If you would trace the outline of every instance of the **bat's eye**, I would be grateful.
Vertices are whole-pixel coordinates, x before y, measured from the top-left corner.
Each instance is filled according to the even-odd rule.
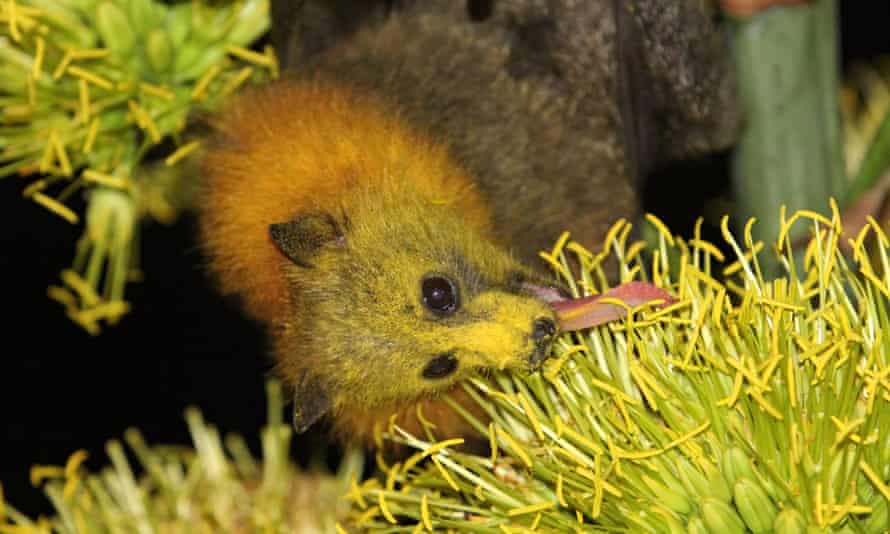
[[[456,284],[447,277],[440,275],[429,275],[422,280],[422,296],[424,305],[430,310],[440,314],[450,314],[455,312],[459,306],[459,296]]]
[[[444,378],[454,373],[458,366],[458,360],[450,353],[445,353],[437,356],[430,361],[425,367],[422,372],[422,376],[427,379],[437,379]]]

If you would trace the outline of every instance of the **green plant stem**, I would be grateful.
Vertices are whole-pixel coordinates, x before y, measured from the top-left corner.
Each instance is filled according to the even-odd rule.
[[[837,0],[817,0],[804,6],[770,8],[749,19],[738,21],[733,29],[734,52],[739,74],[741,96],[746,110],[746,126],[733,162],[733,183],[738,205],[734,218],[737,224],[755,216],[759,222],[754,228],[754,241],[774,242],[780,228],[779,209],[784,204],[789,211],[827,207],[830,196],[843,201],[846,188],[838,100],[839,82],[837,44]],[[771,255],[764,255],[762,266],[768,276],[778,274],[778,264]]]

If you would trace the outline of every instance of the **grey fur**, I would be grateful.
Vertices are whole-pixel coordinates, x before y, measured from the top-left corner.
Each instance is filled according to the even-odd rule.
[[[456,160],[472,172],[493,206],[497,236],[530,263],[567,228],[580,242],[597,247],[606,230],[619,217],[632,218],[638,213],[640,177],[665,161],[727,147],[735,139],[740,119],[725,36],[695,0],[504,0],[494,2],[493,14],[484,21],[472,21],[465,2],[456,0],[386,1],[306,0],[300,10],[292,0],[273,0],[276,46],[284,52],[288,70],[305,75],[318,70],[376,92],[411,124],[447,144]]]

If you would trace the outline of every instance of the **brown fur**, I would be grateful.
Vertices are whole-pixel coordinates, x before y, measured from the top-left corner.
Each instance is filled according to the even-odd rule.
[[[418,184],[459,200],[458,208],[481,232],[490,228],[489,212],[467,173],[449,160],[444,150],[382,110],[372,97],[320,78],[307,83],[271,85],[234,101],[216,120],[217,146],[207,152],[203,163],[206,180],[202,195],[201,239],[213,260],[211,266],[225,292],[240,294],[249,313],[260,320],[272,325],[287,313],[287,285],[279,270],[288,262],[270,241],[268,227],[273,223],[289,220],[307,210],[337,210],[344,191],[356,184],[385,178],[387,165],[399,164],[416,178]]]
[[[469,432],[463,422],[435,398],[475,369],[528,367],[530,322],[553,315],[548,306],[514,284],[517,273],[528,281],[537,277],[511,255],[511,250],[528,266],[565,229],[587,246],[596,247],[613,220],[637,214],[639,176],[664,160],[724,147],[733,139],[738,122],[728,59],[720,37],[693,0],[552,0],[503,0],[484,22],[469,21],[464,3],[455,0],[387,1],[308,0],[301,11],[289,0],[273,0],[279,49],[286,53],[291,79],[239,99],[219,117],[220,142],[206,156],[201,235],[223,290],[242,296],[247,311],[267,325],[273,339],[279,372],[295,390],[298,426],[328,412],[339,435],[368,440],[375,426],[388,424],[391,417],[417,433],[416,404],[445,436]],[[467,304],[455,318],[432,318],[418,299],[418,281],[428,272],[445,272],[459,279]],[[423,380],[422,366],[441,353],[458,354],[459,371],[442,381]],[[270,226],[280,224],[277,236],[270,239]]]
[[[411,128],[376,99],[347,85],[320,78],[273,84],[235,100],[215,125],[220,138],[204,157],[204,189],[200,211],[201,238],[223,291],[241,296],[247,310],[270,328],[279,372],[296,391],[298,426],[310,423],[324,413],[332,414],[336,433],[367,440],[376,423],[387,423],[393,413],[412,430],[418,430],[413,404],[421,401],[442,432],[465,434],[468,430],[434,398],[477,369],[534,366],[532,355],[543,349],[531,338],[535,320],[554,318],[549,306],[523,290],[521,281],[536,277],[492,241],[489,207],[466,171],[454,163],[445,149]],[[431,272],[451,276],[460,288],[462,306],[454,316],[441,317],[425,309],[420,299],[420,281]],[[425,365],[444,353],[459,361],[455,373],[432,380],[422,375]],[[275,242],[269,228],[288,220],[295,224]]]

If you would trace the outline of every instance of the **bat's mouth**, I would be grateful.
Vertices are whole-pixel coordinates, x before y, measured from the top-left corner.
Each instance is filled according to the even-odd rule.
[[[544,361],[546,361],[551,355],[551,350],[552,344],[547,342],[546,346],[538,346],[527,356],[527,361],[532,370],[536,370],[540,368]]]

